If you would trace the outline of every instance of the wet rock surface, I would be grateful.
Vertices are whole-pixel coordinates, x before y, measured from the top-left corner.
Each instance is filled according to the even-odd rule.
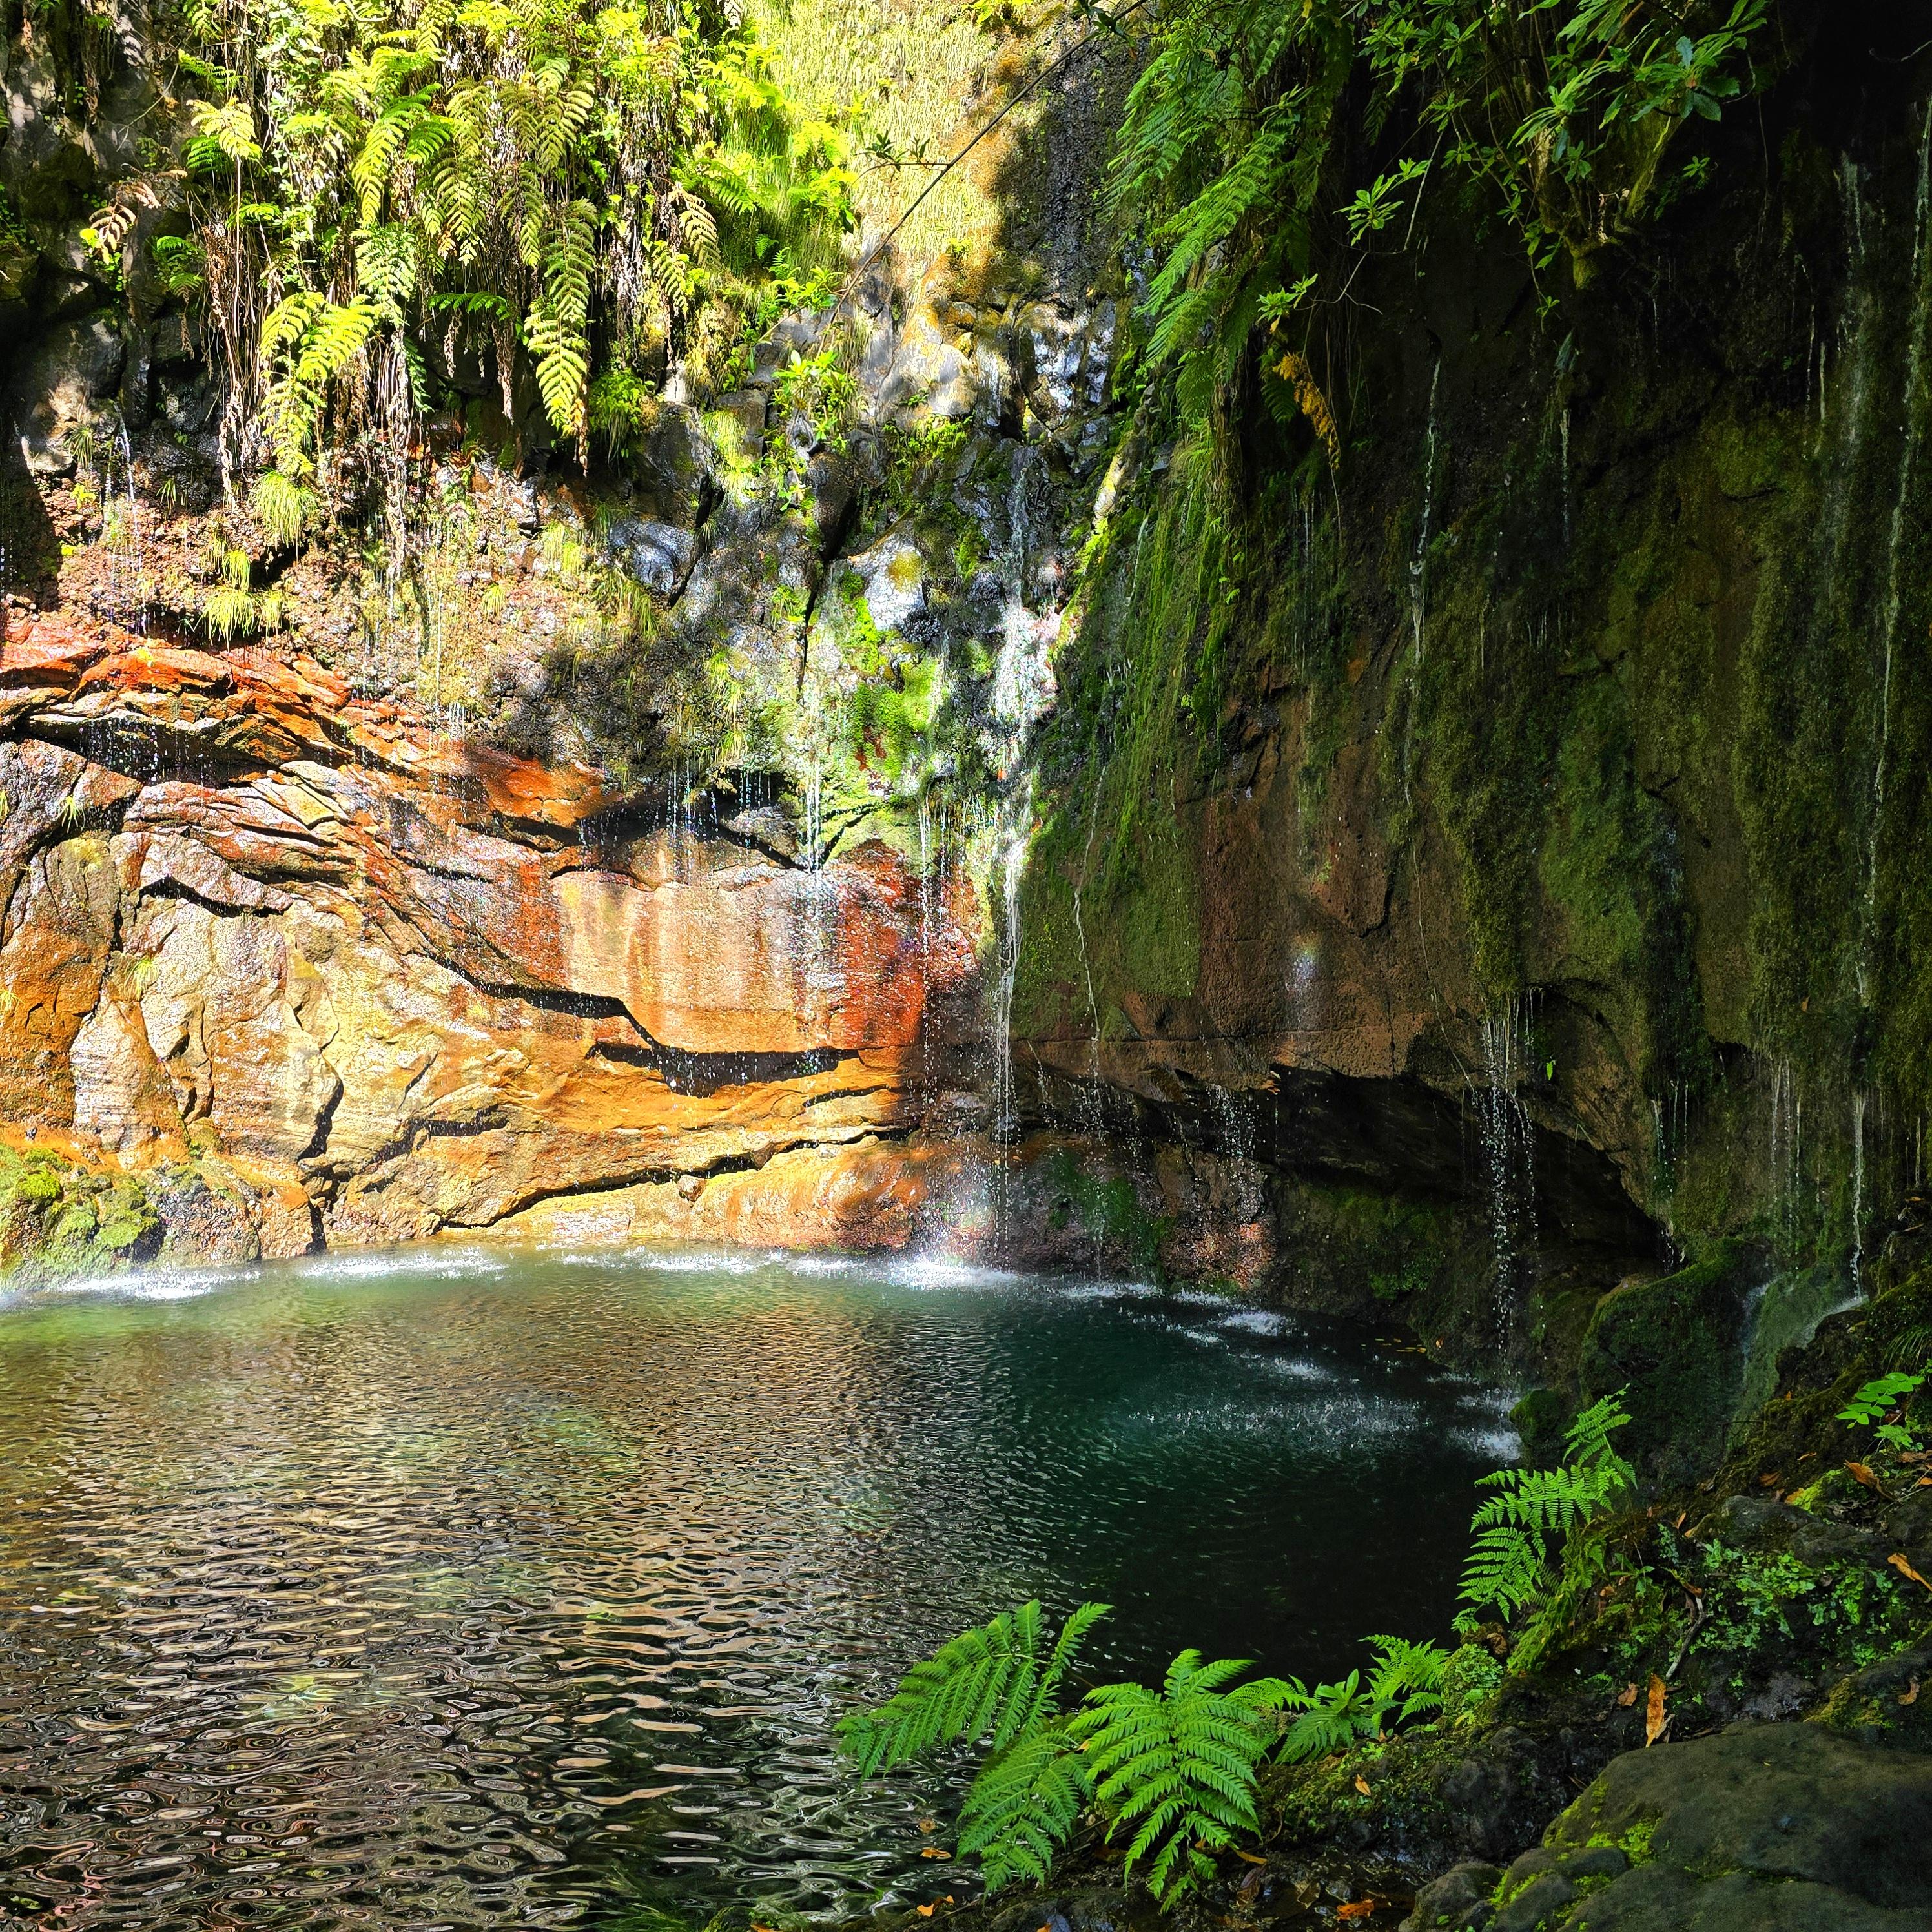
[[[1550,1827],[1543,1846],[1520,1857],[1485,1891],[1493,1868],[1461,1866],[1421,1890],[1406,1932],[1598,1932],[1604,1928],[1630,1932],[1746,1932],[1746,1928],[1814,1928],[1825,1932],[1920,1932],[1932,1922],[1932,1758],[1857,1742],[1815,1724],[1743,1724],[1714,1736],[1624,1754]]]

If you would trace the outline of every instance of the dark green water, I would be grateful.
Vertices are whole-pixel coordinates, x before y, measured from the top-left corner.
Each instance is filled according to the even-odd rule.
[[[830,1753],[832,1721],[948,1634],[1030,1594],[1060,1611],[1089,1595],[1119,1606],[1085,1656],[1086,1675],[1154,1674],[1187,1643],[1304,1676],[1348,1668],[1362,1633],[1440,1634],[1448,1616],[1474,1475],[1508,1454],[1495,1400],[1345,1335],[1219,1304],[930,1266],[522,1257],[421,1251],[178,1281],[0,1310],[0,1925],[532,1926],[602,1922],[628,1895],[704,1915],[732,1899],[826,1910],[892,1887],[922,1899],[948,1886],[916,1821],[945,1811],[943,1781],[850,1787]]]

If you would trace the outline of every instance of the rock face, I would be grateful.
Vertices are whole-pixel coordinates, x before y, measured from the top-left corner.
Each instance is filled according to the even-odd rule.
[[[1460,1868],[1422,1891],[1406,1928],[1412,1932],[1927,1932],[1932,1918],[1932,1758],[1856,1743],[1813,1724],[1739,1724],[1719,1736],[1624,1754],[1550,1827],[1542,1846],[1519,1858],[1491,1888],[1493,1868]]]
[[[290,1196],[311,1205],[328,1242],[383,1240],[492,1223],[546,1198],[763,1164],[788,1148],[836,1148],[912,1126],[928,1007],[973,974],[970,902],[932,902],[890,848],[865,842],[814,872],[724,838],[698,838],[626,812],[587,768],[541,764],[447,736],[400,707],[363,701],[313,660],[148,646],[45,618],[0,649],[1,896],[8,909],[1,954],[0,1107],[9,1122],[142,1166],[198,1154],[218,1158],[250,1184],[268,1245],[308,1244],[310,1220],[284,1212]]]

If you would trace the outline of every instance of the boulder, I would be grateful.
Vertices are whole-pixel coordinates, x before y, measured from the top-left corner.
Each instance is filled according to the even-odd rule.
[[[651,518],[634,518],[621,519],[610,525],[605,540],[609,554],[620,560],[628,574],[655,595],[673,598],[682,590],[697,560],[700,542],[694,530]]]
[[[1625,1282],[1600,1298],[1592,1314],[1580,1354],[1578,1376],[1586,1400],[1622,1390],[1633,1420],[1620,1444],[1646,1478],[1666,1486],[1698,1480],[1714,1469],[1721,1458],[1742,1387],[1749,1289],[1762,1270],[1756,1254],[1743,1243],[1726,1240],[1695,1262],[1666,1276]]]
[[[1550,1827],[1543,1846],[1516,1859],[1496,1890],[1488,1919],[1474,1906],[1450,1925],[1484,1925],[1498,1932],[1932,1932],[1932,1758],[1860,1743],[1815,1724],[1737,1724],[1720,1735],[1623,1754]]]

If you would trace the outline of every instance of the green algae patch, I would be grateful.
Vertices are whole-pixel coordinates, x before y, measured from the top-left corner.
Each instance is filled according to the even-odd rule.
[[[48,1150],[0,1148],[0,1274],[43,1281],[91,1274],[150,1256],[160,1244],[160,1221],[142,1177],[94,1171]]]

